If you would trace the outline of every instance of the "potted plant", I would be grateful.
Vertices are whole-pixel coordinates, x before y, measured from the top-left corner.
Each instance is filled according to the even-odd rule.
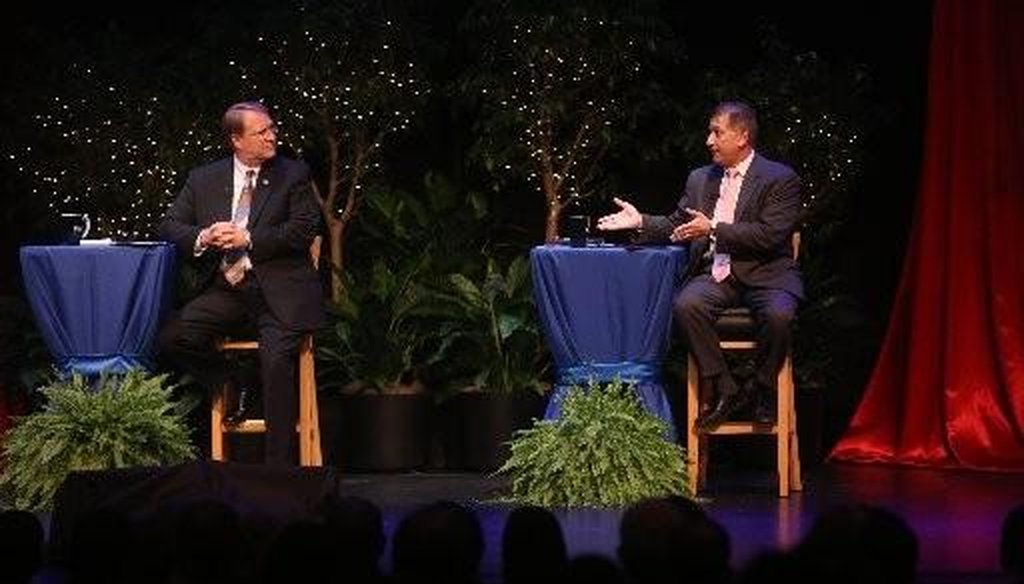
[[[6,465],[0,480],[0,490],[7,504],[26,509],[48,509],[58,488],[70,471],[176,464],[194,458],[194,453],[184,419],[186,404],[171,400],[171,389],[163,387],[167,375],[151,376],[140,370],[133,370],[124,375],[102,377],[93,385],[79,375],[54,382],[40,390],[47,402],[41,411],[19,419],[2,441]]]
[[[508,443],[515,430],[527,427],[543,412],[545,396],[550,386],[543,378],[548,368],[532,298],[527,260],[521,256],[512,260],[504,270],[494,258],[489,258],[483,276],[475,281],[462,274],[450,274],[441,297],[447,305],[441,327],[445,340],[442,361],[448,378],[457,430],[453,440],[449,440],[451,463],[466,470],[495,470],[508,456]]]
[[[424,270],[427,258],[403,260],[393,269],[382,259],[375,260],[369,273],[361,281],[347,274],[345,292],[341,300],[328,306],[329,325],[317,336],[317,379],[321,394],[325,449],[327,461],[353,470],[384,471],[420,468],[426,464],[429,442],[431,397],[426,393],[420,364],[430,357],[423,356],[429,347],[430,334],[418,320],[426,292],[417,280]]]
[[[663,421],[650,413],[641,405],[633,387],[618,380],[607,384],[591,383],[587,389],[577,386],[570,388],[564,402],[561,417],[555,420],[545,420],[518,434],[511,445],[511,456],[498,472],[510,478],[510,490],[505,499],[517,503],[550,507],[609,506],[624,507],[646,498],[671,495],[692,496],[688,487],[685,453],[679,445],[667,439]]]

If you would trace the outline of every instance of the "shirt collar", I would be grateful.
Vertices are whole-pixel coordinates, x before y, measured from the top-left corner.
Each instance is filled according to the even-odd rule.
[[[251,167],[246,165],[239,160],[237,156],[233,156],[234,170],[236,176],[244,177],[248,171],[252,170],[257,178],[260,171],[260,167]]]
[[[731,170],[735,170],[740,178],[745,177],[755,155],[755,151],[751,150],[747,157],[734,166],[729,168],[725,169],[725,171]]]

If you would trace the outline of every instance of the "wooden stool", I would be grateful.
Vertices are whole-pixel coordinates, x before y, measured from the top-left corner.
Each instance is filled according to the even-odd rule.
[[[792,366],[792,355],[791,350],[787,355],[777,375],[776,423],[764,424],[751,421],[727,421],[711,432],[698,432],[695,427],[695,421],[709,397],[700,386],[698,366],[692,354],[688,354],[687,378],[687,460],[691,492],[695,494],[705,486],[708,454],[708,437],[712,435],[775,435],[777,444],[777,468],[779,497],[788,497],[790,490],[798,491],[802,490],[801,472],[798,445],[797,422],[795,403],[795,389]],[[746,308],[731,308],[720,314],[715,324],[721,340],[719,344],[723,351],[756,350],[756,323],[752,312]],[[794,232],[791,239],[792,256],[795,262],[798,258],[801,238],[800,232]]]
[[[802,491],[802,484],[796,425],[795,396],[791,354],[787,356],[777,376],[776,420],[775,424],[764,424],[751,421],[727,421],[711,432],[698,432],[695,427],[695,421],[707,397],[700,386],[698,369],[694,357],[691,353],[688,357],[687,392],[687,456],[691,491],[695,493],[706,485],[706,474],[708,459],[708,437],[714,435],[775,435],[777,443],[777,458],[778,492],[780,497],[788,497],[790,490]],[[722,350],[751,350],[756,348],[755,341],[721,341]]]
[[[299,406],[296,429],[299,434],[299,462],[301,466],[322,466],[322,461],[314,361],[313,339],[311,334],[306,334],[300,343],[298,352]],[[212,398],[211,417],[211,459],[218,461],[226,460],[226,450],[225,433],[249,434],[266,434],[266,419],[250,419],[234,425],[225,423],[228,387],[226,383]],[[217,347],[218,351],[258,351],[260,344],[256,341],[237,341],[227,340],[219,343]],[[318,269],[322,237],[316,236],[311,243],[309,251],[310,259],[314,269]],[[270,387],[262,390],[269,391]]]
[[[320,438],[312,335],[306,334],[300,344],[298,356],[299,397],[299,409],[296,429],[299,434],[299,465],[304,466],[322,466],[322,456]],[[211,456],[214,461],[226,461],[226,444],[225,435],[230,433],[245,434],[266,434],[266,419],[249,419],[235,425],[225,423],[228,387],[227,383],[213,397],[211,412]],[[259,347],[258,341],[225,341],[218,344],[219,351],[257,351]]]

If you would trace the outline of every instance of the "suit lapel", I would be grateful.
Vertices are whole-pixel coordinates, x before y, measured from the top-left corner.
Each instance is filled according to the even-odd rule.
[[[222,195],[216,198],[213,210],[214,214],[214,221],[232,221],[232,215],[234,168],[233,158],[228,158],[223,161],[219,172],[221,176],[220,182],[223,184],[222,191]]]
[[[721,181],[724,173],[721,167],[715,165],[709,168],[701,199],[697,203],[698,209],[706,215],[709,219],[713,217],[715,207],[720,194]],[[703,266],[702,258],[707,251],[710,244],[709,238],[704,237],[694,241],[690,247],[690,260],[687,272],[691,276],[697,273]]]
[[[720,194],[720,190],[723,173],[723,169],[719,166],[715,165],[710,169],[700,210],[709,218],[713,217],[715,207]]]
[[[270,197],[272,191],[278,183],[279,165],[275,164],[276,158],[264,164],[258,177],[256,188],[253,194],[253,198],[252,207],[250,212],[249,223],[250,228],[257,223],[261,213]]]
[[[739,222],[745,209],[749,204],[753,197],[753,193],[757,192],[760,182],[760,167],[759,163],[760,157],[756,155],[748,168],[747,174],[744,178],[737,200],[734,216],[734,222]]]

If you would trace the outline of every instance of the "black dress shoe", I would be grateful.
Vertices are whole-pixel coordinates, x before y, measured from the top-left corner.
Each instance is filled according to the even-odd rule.
[[[751,380],[747,383],[746,390],[749,396],[752,396],[754,402],[753,419],[754,423],[767,424],[773,424],[776,420],[776,408],[775,391],[773,388],[762,385]]]
[[[249,395],[251,392],[249,388],[242,386],[237,393],[237,401],[235,409],[225,416],[225,423],[230,426],[236,426],[242,423],[248,419],[249,411]]]
[[[695,426],[697,430],[704,431],[712,431],[726,421],[736,412],[743,408],[748,403],[748,395],[742,391],[737,391],[732,393],[719,395],[715,406],[708,412],[698,417],[695,421]]]

